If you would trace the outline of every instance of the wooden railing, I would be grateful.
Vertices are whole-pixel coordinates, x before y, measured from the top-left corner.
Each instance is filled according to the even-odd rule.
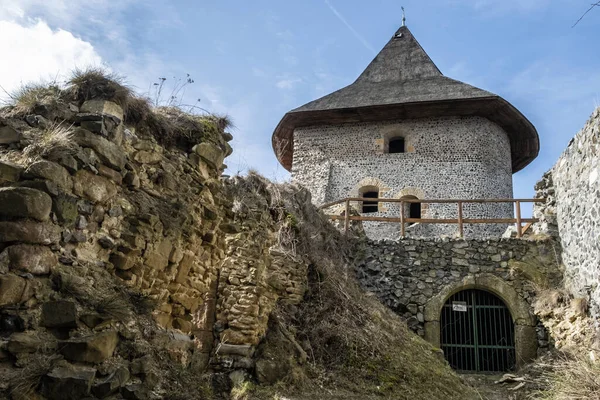
[[[331,220],[344,220],[344,231],[346,234],[349,228],[350,221],[370,221],[396,223],[401,223],[401,236],[406,236],[406,223],[441,224],[457,224],[459,236],[464,237],[464,224],[494,224],[498,223],[505,224],[516,224],[517,237],[521,237],[529,228],[534,223],[539,221],[535,218],[521,218],[521,204],[526,203],[545,202],[546,199],[482,199],[440,200],[406,199],[366,198],[359,197],[355,198],[348,198],[325,204],[318,208],[325,209],[340,204],[345,203],[345,210],[344,215],[328,215]],[[489,203],[511,203],[515,205],[516,211],[516,218],[463,218],[463,204],[470,204],[472,203],[476,204]],[[453,203],[457,205],[457,218],[406,218],[404,203],[439,204],[451,204]],[[400,203],[400,217],[386,217],[350,216],[350,202],[362,202],[365,201],[371,203]]]

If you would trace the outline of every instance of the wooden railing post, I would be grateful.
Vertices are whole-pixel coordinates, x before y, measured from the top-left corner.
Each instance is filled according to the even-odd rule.
[[[458,221],[459,237],[462,238],[464,237],[463,224],[463,205],[462,201],[459,201],[457,202],[458,206]]]
[[[344,233],[346,234],[348,233],[350,217],[349,212],[350,214],[350,205],[349,207],[350,201],[347,199],[345,202],[345,212],[344,229]]]
[[[405,235],[405,221],[404,223],[405,217],[405,212],[404,201],[400,202],[401,212],[401,236],[404,237]]]
[[[515,203],[516,203],[516,214],[517,220],[516,222],[517,238],[521,238],[522,237],[522,233],[521,228],[522,230],[521,214],[521,210],[520,206],[521,202],[517,200]]]

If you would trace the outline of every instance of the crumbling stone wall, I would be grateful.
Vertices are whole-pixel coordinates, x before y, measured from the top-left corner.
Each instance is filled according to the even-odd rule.
[[[526,311],[534,322],[532,305],[536,291],[558,282],[561,276],[560,267],[560,250],[552,239],[543,240],[495,239],[491,240],[473,239],[466,240],[452,239],[407,239],[396,241],[369,241],[365,247],[364,258],[357,268],[357,276],[365,289],[375,294],[385,304],[397,313],[405,317],[410,328],[420,335],[425,336],[425,324],[428,318],[427,313],[428,304],[441,293],[450,288],[460,289],[461,284],[477,286],[478,277],[495,276],[512,288],[516,295],[511,298],[502,298],[513,311],[522,308],[521,304],[527,304]],[[547,349],[549,344],[544,328],[540,324],[537,328],[540,349]],[[501,290],[494,281],[489,280],[491,287],[480,287],[484,290]],[[433,310],[437,315],[429,317],[438,319],[440,310]],[[523,321],[525,325],[533,326],[529,321]]]
[[[600,171],[600,109],[596,109],[585,126],[572,140],[553,168],[548,172],[536,186],[537,196],[547,198],[547,202],[536,207],[534,211],[536,217],[542,219],[538,229],[558,235],[562,244],[565,267],[565,277],[567,288],[576,296],[589,297],[592,316],[596,318],[600,315],[600,266],[598,262],[600,258],[600,227],[597,222],[600,214],[600,204],[598,200],[600,193],[599,175]]]
[[[376,123],[363,123],[299,128],[294,131],[294,158],[292,168],[293,180],[307,187],[311,192],[316,205],[358,195],[360,181],[365,180],[381,181],[380,198],[400,198],[403,191],[409,188],[429,199],[512,198],[512,177],[510,145],[506,133],[494,123],[480,117],[442,118],[395,121]],[[464,207],[464,217],[475,218],[513,218],[513,209],[511,204],[469,204]],[[373,239],[395,239],[399,237],[399,226],[395,224],[384,224],[371,222],[363,224],[368,236]],[[427,237],[445,235],[456,236],[456,225],[437,225],[413,226],[409,233],[414,237]],[[465,235],[475,237],[502,236],[506,225],[465,225]],[[456,205],[433,204],[423,213],[423,217],[442,218],[457,218]],[[385,154],[386,143],[395,136],[402,136],[405,140],[406,153]],[[399,205],[381,203],[379,212],[368,215],[400,217]]]
[[[201,371],[207,366],[213,346],[213,330],[219,270],[226,255],[226,213],[223,207],[229,205],[220,177],[224,169],[223,160],[232,151],[227,142],[232,137],[218,128],[204,132],[202,142],[186,150],[162,147],[153,137],[136,134],[134,126],[125,126],[123,109],[111,101],[93,99],[83,102],[67,101],[51,109],[38,106],[37,113],[22,115],[9,108],[2,111],[5,116],[0,122],[0,299],[0,393],[10,393],[13,399],[38,398],[36,391],[51,399],[103,398],[119,392],[127,398],[146,399],[165,394],[176,381],[166,382],[167,365],[158,365],[162,352],[175,364]],[[40,367],[30,381],[19,385],[19,376],[27,376]],[[51,120],[58,111],[61,123]]]

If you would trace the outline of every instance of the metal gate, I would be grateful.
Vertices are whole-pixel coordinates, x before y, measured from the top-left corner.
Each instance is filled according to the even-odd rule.
[[[482,290],[465,290],[455,294],[449,298],[442,310],[441,321],[441,347],[448,362],[455,369],[461,371],[486,372],[501,372],[513,370],[515,365],[514,325],[510,312],[502,300],[490,293]]]

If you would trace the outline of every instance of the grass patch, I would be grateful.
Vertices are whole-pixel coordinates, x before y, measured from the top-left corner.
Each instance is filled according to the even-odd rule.
[[[40,82],[38,83],[30,83],[23,85],[13,92],[8,94],[9,98],[9,105],[14,106],[10,114],[17,115],[33,114],[38,106],[43,105],[49,108],[56,108],[63,100],[64,94],[61,88],[55,83],[50,83]]]
[[[188,152],[194,145],[206,141],[211,141],[215,143],[219,143],[223,131],[232,125],[231,119],[226,116],[218,116],[210,114],[204,115],[198,115],[189,113],[177,107],[158,107],[148,114],[143,114],[147,117],[136,126],[137,131],[144,136],[152,136],[162,145],[168,148],[176,147]],[[143,111],[143,106],[138,108]]]
[[[28,359],[28,363],[24,368],[17,370],[10,374],[8,380],[10,383],[10,392],[13,398],[27,399],[28,398],[35,398],[36,391],[40,384],[42,379],[52,368],[54,362],[61,358],[60,356],[54,355],[49,356],[41,353],[34,353]]]
[[[77,68],[73,71],[69,80],[68,79],[69,90],[73,98],[81,103],[91,99],[101,99],[111,101],[116,103],[126,111],[128,107],[129,101],[132,97],[133,93],[131,89],[125,85],[124,80],[121,76],[110,72],[106,69],[101,67],[89,67],[82,69]]]
[[[566,400],[577,399],[600,400],[600,362],[596,361],[592,361],[589,357],[577,356],[565,356],[555,360],[552,370],[544,376],[549,383],[548,388],[542,392],[539,392],[535,398],[541,400]]]
[[[78,146],[73,139],[73,129],[71,125],[57,123],[53,123],[42,131],[34,140],[31,144],[24,148],[23,152],[23,156],[30,161],[34,161],[43,158],[55,161],[67,155],[71,155],[75,153]]]

